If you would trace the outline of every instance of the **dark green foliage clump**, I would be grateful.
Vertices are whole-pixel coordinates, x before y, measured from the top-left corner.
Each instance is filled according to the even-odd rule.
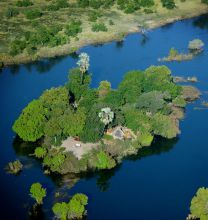
[[[65,32],[68,36],[75,37],[79,34],[77,33],[81,33],[82,31],[81,25],[82,25],[81,21],[79,20],[72,20],[70,24],[68,24],[65,28]]]
[[[29,0],[20,0],[16,2],[16,6],[21,7],[26,7],[34,5],[33,4],[33,2]]]
[[[202,3],[207,4],[208,4],[208,0],[201,0]]]
[[[27,9],[29,10],[25,10],[24,13],[27,19],[32,20],[40,17],[44,14],[38,9]]]
[[[117,0],[117,3],[120,9],[127,13],[132,13],[138,10],[143,7],[152,7],[154,5],[154,1],[152,0],[139,0],[141,1],[135,0]]]
[[[15,40],[11,43],[10,48],[10,55],[14,56],[23,52],[23,51],[26,47],[26,42],[23,40]]]
[[[174,0],[161,0],[162,4],[162,6],[168,9],[170,9],[170,10],[175,8],[176,6]]]
[[[5,15],[7,18],[11,18],[16,16],[20,13],[19,12],[16,8],[8,7],[6,10]]]

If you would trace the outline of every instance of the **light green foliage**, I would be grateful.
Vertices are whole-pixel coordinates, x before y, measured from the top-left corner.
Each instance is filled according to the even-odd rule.
[[[62,202],[62,203],[55,203],[52,209],[54,213],[58,218],[62,220],[71,219],[79,219],[83,217],[86,213],[85,207],[88,203],[88,197],[84,194],[78,193],[74,195],[69,202],[69,203]]]
[[[155,66],[153,65],[149,67],[145,70],[145,73],[149,76],[154,74],[158,74],[159,73],[164,78],[171,75],[171,71],[168,67],[163,65],[161,66]]]
[[[199,220],[207,220],[208,218],[208,205],[207,207],[208,201],[208,189],[203,187],[201,188],[199,188],[196,194],[193,198],[191,202],[190,210],[192,215],[196,216],[197,217],[201,219]]]
[[[142,92],[144,77],[144,76],[143,72],[137,71],[130,71],[132,72],[128,72],[124,77],[123,81],[119,84],[118,91],[122,96],[126,103],[135,103],[138,99],[139,96]]]
[[[152,125],[153,130],[154,134],[159,135],[163,137],[168,138],[168,139],[176,137],[180,132],[178,126],[178,121],[175,119],[168,116],[158,113],[153,116]]]
[[[13,130],[25,141],[29,141],[33,142],[40,138],[44,135],[44,124],[46,121],[45,115],[46,111],[42,104],[39,100],[35,100],[31,102],[30,102],[28,106],[24,109],[20,116],[15,122],[13,126]]]
[[[166,95],[159,91],[150,91],[152,92],[144,93],[138,98],[137,107],[137,108],[143,110],[141,109],[148,111],[152,113],[155,113],[163,109],[166,103],[164,99]]]
[[[150,146],[154,138],[154,136],[147,132],[142,132],[144,133],[141,133],[138,139],[138,140],[142,147],[143,146]]]
[[[173,100],[173,104],[177,107],[182,107],[183,109],[186,105],[186,102],[183,97],[179,96],[177,97]]]
[[[42,204],[43,202],[43,198],[46,197],[46,189],[44,189],[40,183],[34,183],[31,185],[30,192],[30,196],[34,199],[36,200],[37,204]]]
[[[56,155],[52,156],[47,155],[44,159],[43,161],[43,165],[48,167],[52,170],[50,171],[57,172],[60,170],[60,169],[65,160],[65,155],[61,153],[57,153]]]
[[[111,168],[115,167],[116,164],[114,160],[107,154],[103,151],[101,151],[97,153],[96,168],[101,169],[111,169]]]
[[[69,219],[77,218],[81,218],[82,217],[86,214],[85,207],[88,203],[88,197],[84,194],[75,194],[72,198],[69,203],[69,210],[68,215]]]
[[[53,213],[60,219],[63,220],[67,220],[67,219],[69,208],[68,204],[64,202],[60,203],[55,203],[52,208]]]
[[[169,52],[169,57],[172,58],[176,57],[179,53],[178,52],[175,48],[171,48]]]
[[[170,94],[172,98],[174,98],[181,94],[181,90],[182,90],[181,86],[177,85],[174,82],[173,84],[173,79],[171,75],[170,76],[170,71],[167,67],[163,66],[151,66],[151,67],[145,70],[145,80],[143,84],[144,91],[147,92],[155,90],[168,93]]]
[[[108,95],[111,90],[111,83],[107,81],[101,81],[99,86],[98,89],[99,97],[101,98],[106,97],[107,93]]]
[[[131,129],[135,132],[140,131],[140,132],[147,131],[151,130],[151,118],[148,116],[142,111],[137,110],[133,108],[129,108],[125,110],[124,113],[126,124],[127,127]]]
[[[38,147],[36,148],[34,153],[35,157],[40,158],[44,158],[46,156],[47,152],[46,148],[40,147]]]

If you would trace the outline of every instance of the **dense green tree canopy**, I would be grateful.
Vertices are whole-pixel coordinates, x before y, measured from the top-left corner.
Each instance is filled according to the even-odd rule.
[[[25,141],[29,141],[33,142],[40,138],[44,135],[44,125],[46,121],[46,116],[45,118],[46,113],[46,109],[43,106],[41,101],[39,100],[34,100],[25,108],[20,116],[15,122],[13,126],[13,130]]]

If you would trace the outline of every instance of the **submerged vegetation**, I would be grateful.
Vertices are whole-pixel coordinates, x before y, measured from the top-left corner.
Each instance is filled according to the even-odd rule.
[[[103,80],[98,88],[90,88],[91,76],[89,72],[89,56],[84,53],[79,55],[78,67],[69,71],[69,81],[63,86],[47,90],[37,99],[28,104],[14,124],[12,129],[25,141],[34,142],[41,141],[41,147],[36,148],[34,154],[36,157],[42,159],[44,167],[54,172],[63,173],[76,173],[98,169],[110,169],[114,167],[120,162],[122,158],[128,155],[135,154],[142,147],[151,145],[155,136],[160,136],[170,139],[175,137],[180,133],[179,126],[179,119],[183,117],[177,112],[183,112],[186,102],[197,98],[199,94],[197,90],[190,87],[182,87],[174,83],[170,70],[165,66],[152,66],[143,71],[131,71],[126,74],[117,89],[112,89],[110,83]],[[63,140],[67,143],[62,145]]]
[[[21,173],[21,171],[23,167],[23,164],[18,160],[13,161],[15,162],[9,162],[7,166],[6,167],[6,171],[7,169],[8,173],[14,174],[18,174],[20,171]]]
[[[178,0],[116,0],[104,0],[100,1],[94,0],[54,0],[50,1],[18,0],[15,1],[9,0],[0,2],[0,12],[1,18],[0,27],[1,31],[0,36],[0,63],[7,64],[29,60],[35,60],[41,57],[47,57],[74,52],[74,50],[88,43],[100,43],[107,40],[118,39],[134,29],[138,31],[138,27],[149,27],[148,21],[151,21],[151,27],[155,26],[159,23],[166,23],[170,17],[182,17],[196,13],[196,7],[201,11],[205,11],[205,1],[193,0],[190,2]]]

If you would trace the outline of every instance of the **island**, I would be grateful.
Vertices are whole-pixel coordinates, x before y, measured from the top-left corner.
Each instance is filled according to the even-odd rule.
[[[83,172],[99,170],[111,169],[121,162],[123,158],[137,153],[141,148],[149,146],[160,137],[170,139],[175,137],[180,133],[179,124],[179,120],[183,118],[184,113],[184,109],[187,103],[196,99],[200,96],[200,92],[195,88],[191,86],[183,86],[176,84],[170,70],[165,66],[151,66],[143,71],[135,70],[127,72],[116,90],[112,88],[110,82],[106,81],[101,81],[98,88],[91,88],[90,85],[92,76],[89,71],[90,59],[87,53],[80,53],[76,68],[70,70],[68,82],[63,86],[47,90],[37,99],[30,102],[25,108],[13,125],[14,132],[25,142],[36,142],[36,148],[33,155],[42,160],[43,165],[46,172],[53,172],[62,174],[71,173],[77,174]]]
[[[0,27],[0,40],[1,44],[0,51],[0,69],[8,65],[30,62],[36,60],[43,58],[54,57],[60,55],[65,55],[76,51],[85,45],[108,42],[113,40],[122,41],[127,34],[135,32],[141,32],[144,36],[149,29],[164,25],[175,21],[200,15],[208,12],[207,0],[114,0],[44,0],[40,1],[28,0],[9,0],[0,2],[0,12],[1,16]]]

